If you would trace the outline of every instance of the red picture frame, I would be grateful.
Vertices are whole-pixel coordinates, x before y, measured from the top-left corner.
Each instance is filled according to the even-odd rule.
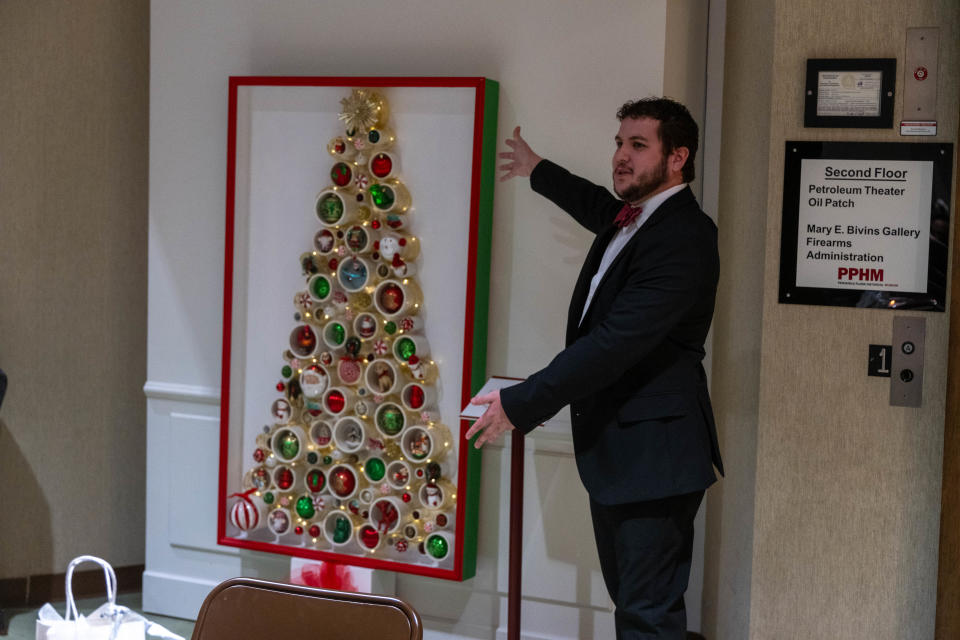
[[[459,410],[484,383],[492,211],[498,84],[490,79],[474,77],[231,77],[229,82],[222,369],[219,484],[218,491],[218,544],[364,567],[456,580],[464,580],[475,574],[477,535],[477,507],[479,495],[479,452],[468,445],[464,437],[468,424],[458,418]],[[241,349],[238,327],[245,327],[244,306],[238,303],[251,293],[241,290],[250,283],[238,283],[244,255],[257,240],[256,234],[243,229],[238,236],[238,216],[250,208],[245,201],[252,169],[258,159],[242,156],[248,149],[248,131],[242,129],[252,123],[250,95],[269,96],[274,91],[292,90],[310,95],[311,87],[321,92],[339,88],[345,96],[355,87],[382,91],[389,97],[390,92],[415,91],[419,89],[465,89],[473,92],[471,151],[460,170],[469,171],[467,238],[457,240],[466,243],[467,262],[465,271],[463,308],[458,311],[462,324],[462,359],[459,374],[459,389],[444,388],[450,406],[457,405],[456,414],[442,417],[450,424],[457,446],[456,507],[453,563],[440,566],[315,548],[307,543],[297,545],[254,539],[230,530],[228,523],[229,498],[239,486],[243,463],[238,473],[238,451],[242,445],[243,426],[237,422],[238,402],[244,391],[237,378],[245,378],[245,357],[237,357]],[[290,245],[286,257],[299,251],[297,244]],[[284,336],[278,335],[264,338],[279,343]],[[424,299],[430,305],[430,291],[424,291]],[[417,218],[419,225],[429,220]],[[397,130],[398,139],[405,132]]]

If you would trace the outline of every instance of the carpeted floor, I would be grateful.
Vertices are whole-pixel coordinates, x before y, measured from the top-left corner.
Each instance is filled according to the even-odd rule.
[[[152,614],[146,614],[142,612],[141,593],[134,593],[118,594],[117,603],[126,606],[135,611],[139,612],[151,621],[160,624],[172,632],[189,640],[192,634],[194,626],[194,621],[165,617]],[[8,608],[3,611],[9,622],[8,634],[5,638],[11,640],[33,640],[35,636],[35,623],[39,607],[16,609]],[[87,614],[103,604],[104,598],[78,599],[77,604],[81,614]],[[65,602],[53,602],[53,606],[62,616],[65,612]]]

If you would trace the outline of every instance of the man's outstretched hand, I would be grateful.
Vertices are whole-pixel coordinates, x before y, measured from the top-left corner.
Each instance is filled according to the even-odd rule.
[[[481,433],[474,444],[475,448],[479,449],[486,443],[497,439],[504,433],[515,429],[515,427],[506,416],[500,401],[500,390],[495,390],[489,393],[472,398],[470,402],[475,405],[489,405],[486,411],[465,434],[468,440],[478,433]]]
[[[498,153],[498,158],[510,161],[500,165],[499,170],[506,172],[500,177],[500,181],[505,181],[515,177],[529,177],[536,165],[543,159],[533,151],[524,139],[520,135],[520,126],[514,128],[513,137],[505,140],[506,145],[511,148],[511,151]]]

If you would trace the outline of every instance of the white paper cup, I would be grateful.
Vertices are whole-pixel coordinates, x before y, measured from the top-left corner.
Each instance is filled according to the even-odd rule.
[[[436,482],[425,482],[420,485],[417,491],[417,497],[420,505],[423,509],[432,510],[441,510],[451,508],[455,500],[456,490],[452,484],[445,480],[441,480]]]
[[[332,425],[327,421],[323,419],[312,421],[310,428],[310,440],[317,448],[321,449],[329,447],[333,445],[333,437]]]
[[[324,518],[322,528],[323,537],[333,546],[342,546],[349,543],[354,538],[355,522],[345,511],[339,510],[334,510]]]
[[[271,489],[275,491],[284,492],[292,491],[297,484],[298,474],[294,467],[283,464],[272,469],[271,474]]]
[[[407,510],[406,505],[396,498],[387,496],[378,498],[373,501],[369,510],[369,522],[379,532],[384,535],[391,533],[397,530],[404,519],[404,515]]]
[[[266,520],[267,528],[277,536],[281,536],[293,530],[293,520],[289,510],[282,508],[273,508],[267,515]]]
[[[363,224],[355,224],[345,231],[343,241],[349,252],[356,254],[363,254],[372,251],[378,240],[379,236],[379,232]]]
[[[346,339],[348,334],[346,326],[340,320],[331,320],[324,325],[322,332],[322,340],[324,345],[332,352],[340,352],[344,350]]]
[[[397,158],[391,153],[382,150],[378,151],[376,149],[370,155],[368,162],[368,170],[372,177],[377,180],[384,180],[395,176],[398,172],[398,165]]]
[[[370,206],[378,213],[403,213],[409,208],[411,200],[409,193],[404,184],[396,178],[389,178],[382,181],[372,183],[368,189]]]
[[[321,467],[311,467],[304,475],[304,488],[311,494],[319,494],[326,493],[328,489],[326,474]]]
[[[271,439],[271,449],[278,462],[283,463],[291,463],[299,460],[305,456],[308,441],[306,435],[301,427],[294,425],[287,425],[276,430]]]
[[[393,319],[408,314],[413,314],[418,312],[423,295],[413,279],[390,279],[378,283],[373,296],[373,301],[377,310],[383,317]]]
[[[395,438],[401,435],[410,422],[410,420],[403,410],[402,406],[394,402],[387,401],[379,404],[374,414],[374,423],[377,430],[380,435],[386,438]]]
[[[334,426],[334,440],[336,447],[345,453],[355,453],[363,448],[366,442],[366,438],[364,426],[362,421],[352,416],[347,416],[339,419]]]
[[[355,318],[353,322],[354,334],[359,337],[362,341],[367,341],[376,338],[380,329],[380,324],[377,318],[373,313],[367,312],[361,312]]]
[[[391,350],[394,356],[398,361],[407,362],[411,356],[415,355],[422,360],[428,358],[430,349],[427,341],[424,336],[416,334],[399,333],[394,339]]]
[[[327,149],[331,156],[339,160],[348,160],[353,158],[356,154],[356,148],[348,140],[346,136],[337,136],[328,141]]]
[[[334,416],[338,417],[348,414],[355,400],[355,394],[347,388],[341,387],[334,387],[324,392],[322,404],[325,411]]]
[[[387,464],[386,476],[386,480],[389,486],[396,490],[402,490],[407,488],[410,484],[412,477],[410,466],[406,462],[399,460],[395,460]]]
[[[333,230],[327,228],[323,228],[315,233],[313,241],[314,247],[320,255],[327,256],[333,253],[336,247],[337,239]]]
[[[401,387],[401,378],[398,369],[391,360],[384,358],[377,358],[370,363],[367,367],[364,376],[365,385],[367,389],[371,394],[385,396],[398,391]]]
[[[304,358],[311,357],[315,354],[320,343],[317,328],[313,325],[301,323],[293,328],[289,336],[289,346],[292,354],[298,358]]]
[[[315,203],[315,214],[321,225],[330,228],[338,227],[348,224],[353,220],[356,210],[356,201],[353,195],[349,193],[344,189],[333,187],[322,191],[318,194]]]
[[[424,540],[424,548],[426,557],[438,563],[442,562],[452,556],[454,550],[453,537],[448,533],[444,531],[436,531],[427,535]]]
[[[348,293],[355,293],[364,289],[374,276],[370,263],[358,256],[346,256],[339,263],[337,267],[337,279],[341,287]]]
[[[404,386],[400,394],[402,406],[408,411],[415,414],[419,414],[425,411],[427,407],[431,407],[435,405],[437,397],[436,389],[431,386],[427,386],[417,382],[413,382]]]

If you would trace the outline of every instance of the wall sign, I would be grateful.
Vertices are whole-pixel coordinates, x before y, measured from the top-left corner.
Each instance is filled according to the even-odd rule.
[[[817,142],[786,141],[779,302],[872,308],[908,308],[943,311],[946,292],[952,156],[952,144]]]
[[[814,127],[892,128],[893,116],[896,58],[877,59],[808,59],[806,73],[804,127]]]

